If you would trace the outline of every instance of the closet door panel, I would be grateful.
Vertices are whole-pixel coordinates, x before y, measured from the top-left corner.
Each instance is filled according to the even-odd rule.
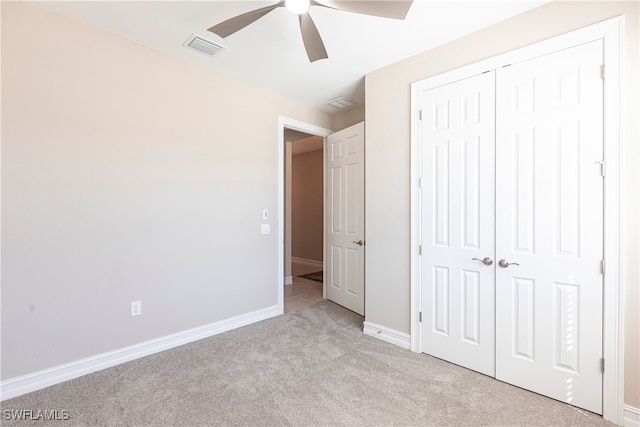
[[[422,214],[422,300],[421,351],[483,373],[493,376],[495,367],[494,318],[494,264],[486,265],[480,260],[493,258],[495,235],[494,225],[495,125],[495,74],[491,72],[423,92],[421,97],[422,119],[422,137],[421,154],[423,186],[421,190]]]
[[[602,413],[602,375],[600,371],[602,352],[602,286],[601,261],[603,257],[603,181],[599,162],[603,160],[603,84],[601,72],[603,54],[601,40],[500,69],[497,74],[496,191],[496,260],[505,260],[496,269],[496,378],[598,413]]]

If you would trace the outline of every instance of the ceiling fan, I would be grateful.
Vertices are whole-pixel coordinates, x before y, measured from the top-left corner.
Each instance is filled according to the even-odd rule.
[[[317,28],[310,15],[309,10],[311,6],[318,6],[357,13],[401,20],[405,18],[413,0],[364,1],[360,0],[280,0],[275,4],[254,10],[234,17],[213,26],[207,30],[224,38],[249,25],[279,7],[285,7],[293,13],[298,15],[303,42],[310,62],[322,59],[329,58]]]

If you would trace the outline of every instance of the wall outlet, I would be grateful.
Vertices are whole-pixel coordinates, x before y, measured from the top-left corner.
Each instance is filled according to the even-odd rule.
[[[142,302],[140,301],[134,301],[136,302],[131,302],[130,309],[131,316],[138,316],[142,314]]]
[[[265,208],[262,212],[262,220],[268,220],[269,218],[269,211],[266,209]]]

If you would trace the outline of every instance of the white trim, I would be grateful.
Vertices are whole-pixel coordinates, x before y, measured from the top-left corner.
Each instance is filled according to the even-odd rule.
[[[420,241],[419,183],[420,173],[420,92],[473,76],[485,71],[534,58],[596,40],[604,40],[604,61],[606,73],[604,82],[605,92],[604,104],[605,118],[605,158],[607,165],[607,174],[605,178],[605,242],[604,254],[607,270],[604,280],[603,316],[603,355],[607,362],[603,378],[603,418],[619,425],[623,423],[624,403],[624,295],[623,271],[624,255],[621,250],[625,233],[623,220],[622,169],[624,156],[622,106],[624,55],[624,16],[620,16],[528,46],[413,83],[411,87],[411,274],[411,350],[420,353],[420,323],[417,314],[420,310],[420,260],[418,252]]]
[[[261,321],[279,315],[278,308],[276,305],[202,326],[190,329],[133,345],[66,364],[6,380],[0,383],[0,400],[5,400],[57,384],[130,361],[183,345],[219,334],[234,329]]]
[[[278,299],[278,308],[279,314],[283,314],[284,310],[284,233],[285,223],[284,219],[285,201],[285,139],[284,134],[286,128],[326,138],[330,134],[334,131],[283,116],[278,116],[277,167],[277,272],[276,282]],[[323,146],[327,143],[323,140]]]
[[[605,76],[604,83],[604,108],[605,116],[604,153],[607,169],[604,192],[605,201],[604,210],[604,257],[607,268],[604,278],[603,330],[603,356],[607,362],[603,378],[603,418],[619,425],[624,421],[624,320],[625,294],[623,274],[624,268],[623,241],[626,235],[622,218],[624,210],[623,185],[622,181],[625,149],[623,131],[624,127],[622,109],[624,55],[624,16],[603,22],[608,27],[603,28]]]
[[[296,257],[292,257],[292,263],[300,264],[305,266],[314,267],[322,269],[324,266],[322,261],[308,259]]]
[[[410,349],[411,345],[410,338],[408,334],[401,332],[382,326],[365,321],[363,331],[364,334],[370,336],[406,349]]]
[[[284,284],[285,286],[294,284],[293,283],[293,276],[285,276],[284,280]]]
[[[327,177],[326,173],[327,169],[327,155],[328,151],[327,142],[327,136],[323,140],[322,166],[323,180],[322,178],[323,190],[323,225],[322,250],[323,257],[325,256],[327,248],[327,243],[328,239],[326,230],[329,230],[327,207],[328,194],[327,191]],[[327,275],[323,273],[323,291],[322,295],[323,299],[327,299]],[[323,264],[322,270],[325,269]]]
[[[410,119],[411,123],[410,136],[411,140],[410,155],[410,173],[411,177],[410,188],[410,299],[410,349],[414,352],[421,352],[420,343],[420,321],[419,314],[421,310],[420,304],[421,298],[421,288],[420,284],[421,268],[419,245],[421,244],[421,193],[420,189],[421,177],[421,110],[420,92],[424,89],[417,83],[411,83],[411,100]]]
[[[624,420],[623,427],[636,427],[640,426],[640,409],[625,404],[624,409]]]

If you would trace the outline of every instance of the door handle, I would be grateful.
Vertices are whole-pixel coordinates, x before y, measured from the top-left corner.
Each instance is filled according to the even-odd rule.
[[[364,244],[363,240],[357,240],[359,241],[354,241],[352,242],[360,246],[363,246]]]
[[[510,263],[504,259],[501,259],[498,263],[500,267],[505,268],[509,267],[511,265],[515,265],[519,266],[519,263]]]
[[[474,258],[472,258],[472,260],[476,260],[481,262],[486,265],[489,266],[493,264],[493,260],[489,257],[485,257],[484,259]]]

